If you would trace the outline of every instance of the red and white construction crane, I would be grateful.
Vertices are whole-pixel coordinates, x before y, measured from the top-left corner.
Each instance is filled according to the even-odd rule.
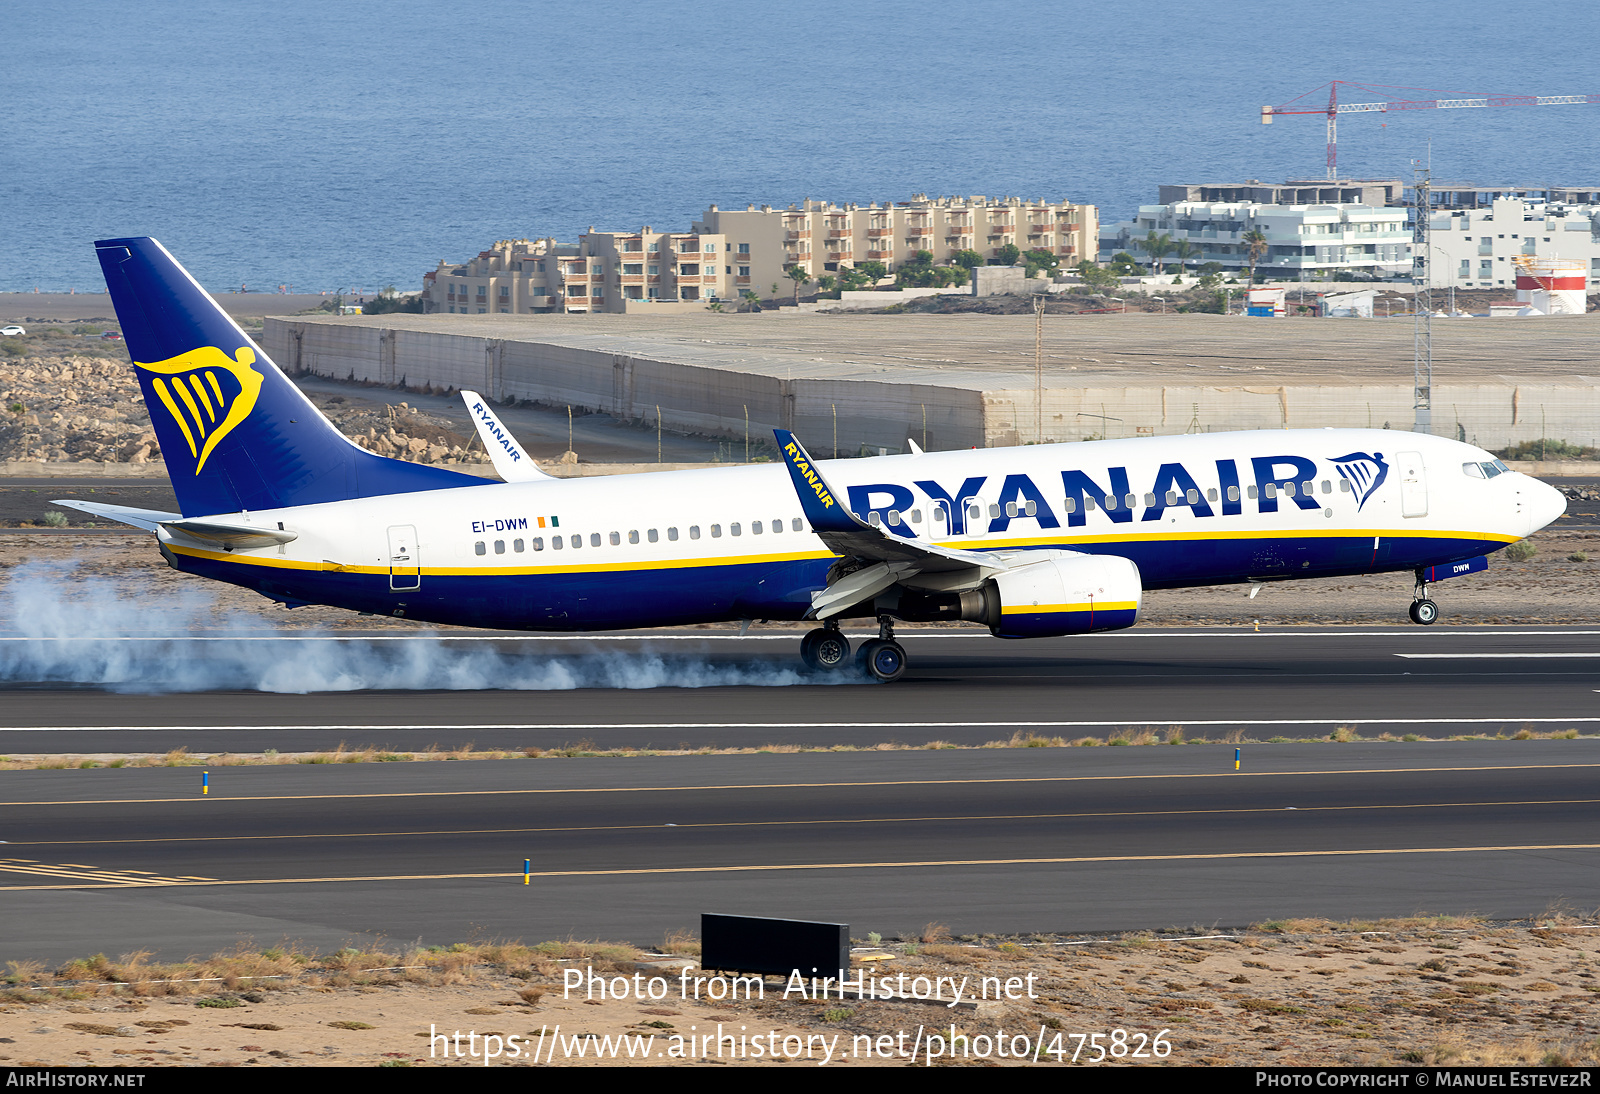
[[[1271,124],[1275,116],[1323,114],[1327,120],[1327,170],[1329,180],[1337,179],[1337,118],[1339,114],[1415,110],[1454,109],[1472,109],[1507,106],[1538,106],[1600,103],[1600,95],[1587,94],[1542,96],[1528,95],[1509,95],[1420,99],[1398,99],[1377,102],[1343,103],[1338,102],[1340,86],[1360,89],[1371,94],[1385,95],[1395,92],[1421,92],[1442,95],[1458,94],[1428,89],[1398,87],[1391,85],[1369,85],[1345,81],[1333,81],[1324,86],[1328,89],[1328,104],[1324,107],[1302,102],[1321,92],[1322,86],[1281,106],[1262,106],[1261,124]]]

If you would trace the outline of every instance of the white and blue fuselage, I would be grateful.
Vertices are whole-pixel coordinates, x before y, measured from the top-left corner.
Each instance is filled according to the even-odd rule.
[[[155,240],[138,236],[95,244],[182,511],[162,513],[78,501],[63,503],[153,530],[174,568],[256,590],[291,606],[313,603],[430,622],[501,629],[583,631],[745,620],[819,620],[801,650],[813,667],[836,667],[850,651],[839,618],[877,617],[881,636],[861,650],[863,663],[882,680],[904,671],[904,652],[893,640],[893,621],[971,620],[1008,639],[1084,633],[1133,625],[1146,589],[1402,571],[1416,574],[1412,619],[1432,623],[1431,582],[1485,568],[1488,554],[1555,521],[1566,505],[1557,490],[1510,470],[1478,447],[1420,434],[1367,430],[1239,432],[813,462],[793,433],[776,429],[781,463],[557,481],[538,471],[480,397],[462,392],[503,482],[382,458],[345,439]]]

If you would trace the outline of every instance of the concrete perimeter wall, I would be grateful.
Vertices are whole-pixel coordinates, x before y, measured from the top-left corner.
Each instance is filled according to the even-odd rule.
[[[1409,385],[1351,385],[1207,386],[1091,386],[1045,390],[1043,439],[1047,442],[1257,429],[1383,428],[1410,431],[1413,421],[1413,394]],[[1432,434],[1463,440],[1491,450],[1546,437],[1584,445],[1600,445],[1600,385],[1572,382],[1435,385]],[[1025,389],[985,391],[988,445],[1003,446],[1036,441],[1034,391]]]
[[[935,385],[841,379],[793,379],[538,342],[268,318],[261,345],[282,368],[344,380],[475,390],[498,402],[517,399],[602,412],[622,419],[661,424],[675,431],[743,438],[747,424],[751,439],[771,443],[773,427],[793,429],[819,457],[832,454],[836,434],[840,455],[857,455],[865,448],[904,452],[908,436],[932,449],[970,447],[984,444],[983,401],[979,391]]]
[[[964,385],[912,382],[907,378],[783,378],[760,372],[538,342],[268,317],[261,344],[287,370],[388,385],[474,389],[497,401],[516,399],[581,408],[684,432],[738,438],[770,443],[772,427],[793,428],[817,455],[842,455],[905,451],[908,436],[930,450],[1076,440],[1252,429],[1379,428],[1410,430],[1413,419],[1411,385],[1339,383],[1290,385],[1110,384],[1092,375],[1069,387],[1058,373],[1046,378],[1042,438],[1036,433],[1033,385],[1016,371],[996,372],[988,390],[979,390],[969,376]],[[1519,383],[1513,378],[1435,385],[1432,432],[1494,449],[1544,437],[1600,447],[1600,383],[1576,376]]]

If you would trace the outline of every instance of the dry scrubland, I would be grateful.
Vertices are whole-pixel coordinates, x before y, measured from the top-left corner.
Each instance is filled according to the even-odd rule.
[[[1071,1056],[1080,1033],[1167,1034],[1168,1058],[1113,1063],[1204,1065],[1600,1064],[1593,1005],[1600,981],[1594,933],[1566,915],[1551,913],[1530,924],[1504,925],[1449,917],[1339,924],[1316,921],[1265,922],[1237,932],[1206,929],[1094,939],[1048,937],[951,939],[935,924],[868,951],[886,959],[855,963],[879,977],[1035,977],[1037,999],[961,1006],[867,999],[783,1000],[781,980],[768,978],[765,1000],[722,1003],[678,999],[679,967],[699,952],[687,935],[669,938],[662,954],[598,943],[476,944],[440,948],[312,955],[287,944],[169,965],[153,965],[140,953],[113,960],[97,955],[52,971],[13,962],[0,995],[0,1064],[88,1065],[427,1066],[446,1062],[429,1056],[428,1028],[534,1038],[559,1024],[566,1035],[653,1035],[663,1051],[672,1036],[726,1029],[854,1040],[951,1026],[969,1039],[953,1062],[994,1066],[1019,1060],[958,1058],[981,1035],[1045,1035]],[[661,1002],[563,998],[563,969],[588,966],[606,975],[666,975],[674,991]]]

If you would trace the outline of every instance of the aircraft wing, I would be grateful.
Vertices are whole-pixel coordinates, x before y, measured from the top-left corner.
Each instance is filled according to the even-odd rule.
[[[480,439],[497,473],[507,482],[519,482],[543,480],[554,478],[539,470],[533,460],[522,449],[510,432],[499,420],[483,397],[472,391],[462,389],[460,393],[476,427]]]
[[[182,514],[144,509],[102,503],[63,499],[51,501],[51,504],[74,509],[94,515],[104,517],[148,531],[154,532],[158,526],[166,522],[183,520]]]
[[[809,455],[791,431],[779,429],[774,432],[784,453],[789,474],[811,528],[835,554],[880,562],[915,564],[911,568],[919,572],[935,572],[973,567],[1002,568],[993,555],[937,545],[923,540],[910,540],[873,526],[853,514],[825,480]]]
[[[970,551],[905,538],[869,524],[852,513],[826,481],[807,452],[790,430],[775,430],[793,484],[811,528],[835,554],[860,561],[862,565],[833,579],[827,588],[812,595],[812,615],[826,619],[875,596],[897,583],[930,584],[918,579],[923,575],[947,575],[934,583],[943,588],[973,583],[1017,563],[1008,555]]]

